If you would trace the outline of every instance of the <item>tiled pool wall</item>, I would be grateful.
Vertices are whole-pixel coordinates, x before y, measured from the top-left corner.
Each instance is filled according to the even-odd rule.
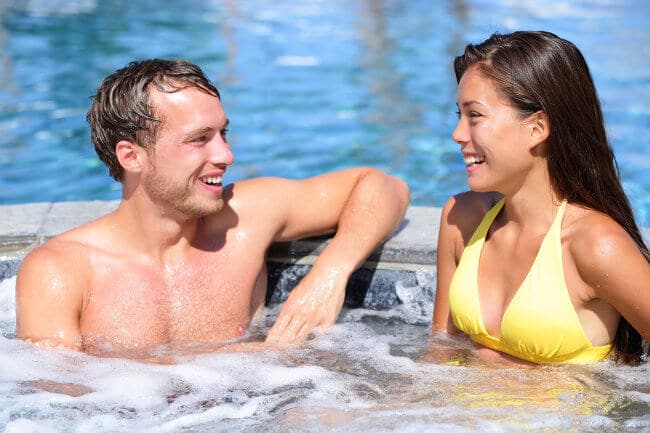
[[[373,253],[360,269],[353,274],[349,283],[345,302],[348,307],[390,308],[401,302],[396,291],[397,287],[417,287],[422,299],[432,300],[434,291],[436,250],[441,208],[411,206],[408,210],[404,220],[391,238]],[[119,201],[89,201],[77,202],[34,203],[21,205],[0,205],[0,280],[14,276],[22,259],[32,249],[58,234],[108,213],[118,206]],[[290,242],[273,244],[268,253],[269,288],[266,302],[274,303],[283,301],[301,277],[305,275],[320,252],[329,241],[329,237],[319,237]]]

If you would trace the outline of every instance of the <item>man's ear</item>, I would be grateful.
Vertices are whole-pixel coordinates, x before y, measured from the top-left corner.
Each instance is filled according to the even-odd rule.
[[[543,147],[541,144],[546,142],[550,134],[550,124],[547,116],[545,112],[540,110],[529,117],[526,122],[530,131],[531,138],[530,143],[530,149],[539,148]]]
[[[126,172],[139,173],[142,169],[144,162],[144,149],[138,145],[128,140],[121,140],[116,144],[116,148],[115,150],[118,161]]]

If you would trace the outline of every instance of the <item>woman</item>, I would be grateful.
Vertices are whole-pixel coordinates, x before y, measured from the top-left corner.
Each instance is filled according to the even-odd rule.
[[[606,358],[613,347],[615,361],[635,365],[642,361],[643,341],[650,339],[650,268],[648,251],[635,223],[632,211],[620,184],[612,151],[607,141],[601,109],[587,64],[578,49],[571,43],[547,32],[517,32],[505,35],[495,34],[481,44],[467,46],[463,55],[456,58],[454,64],[458,85],[459,122],[452,135],[463,153],[470,191],[453,197],[445,204],[441,218],[438,251],[438,281],[433,320],[433,331],[463,331],[487,350],[537,363],[588,362]]]

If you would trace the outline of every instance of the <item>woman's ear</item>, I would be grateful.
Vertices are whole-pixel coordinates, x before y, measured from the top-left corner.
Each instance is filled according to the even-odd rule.
[[[143,162],[143,150],[139,145],[127,140],[122,140],[117,143],[115,151],[118,161],[125,171],[125,172],[138,173],[142,170]]]
[[[538,148],[539,150],[541,144],[545,143],[550,134],[550,124],[546,113],[540,110],[529,117],[526,122],[530,131],[531,140],[530,141],[530,149]]]

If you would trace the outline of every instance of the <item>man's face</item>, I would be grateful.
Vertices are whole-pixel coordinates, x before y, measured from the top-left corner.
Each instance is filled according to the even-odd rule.
[[[147,155],[149,162],[143,173],[144,188],[154,203],[192,217],[200,217],[216,213],[223,207],[222,193],[223,189],[222,179],[227,167],[233,163],[233,155],[226,139],[228,120],[219,99],[196,88],[187,88],[173,93],[164,93],[152,89],[151,98],[156,114],[164,119],[164,124],[151,151]]]

